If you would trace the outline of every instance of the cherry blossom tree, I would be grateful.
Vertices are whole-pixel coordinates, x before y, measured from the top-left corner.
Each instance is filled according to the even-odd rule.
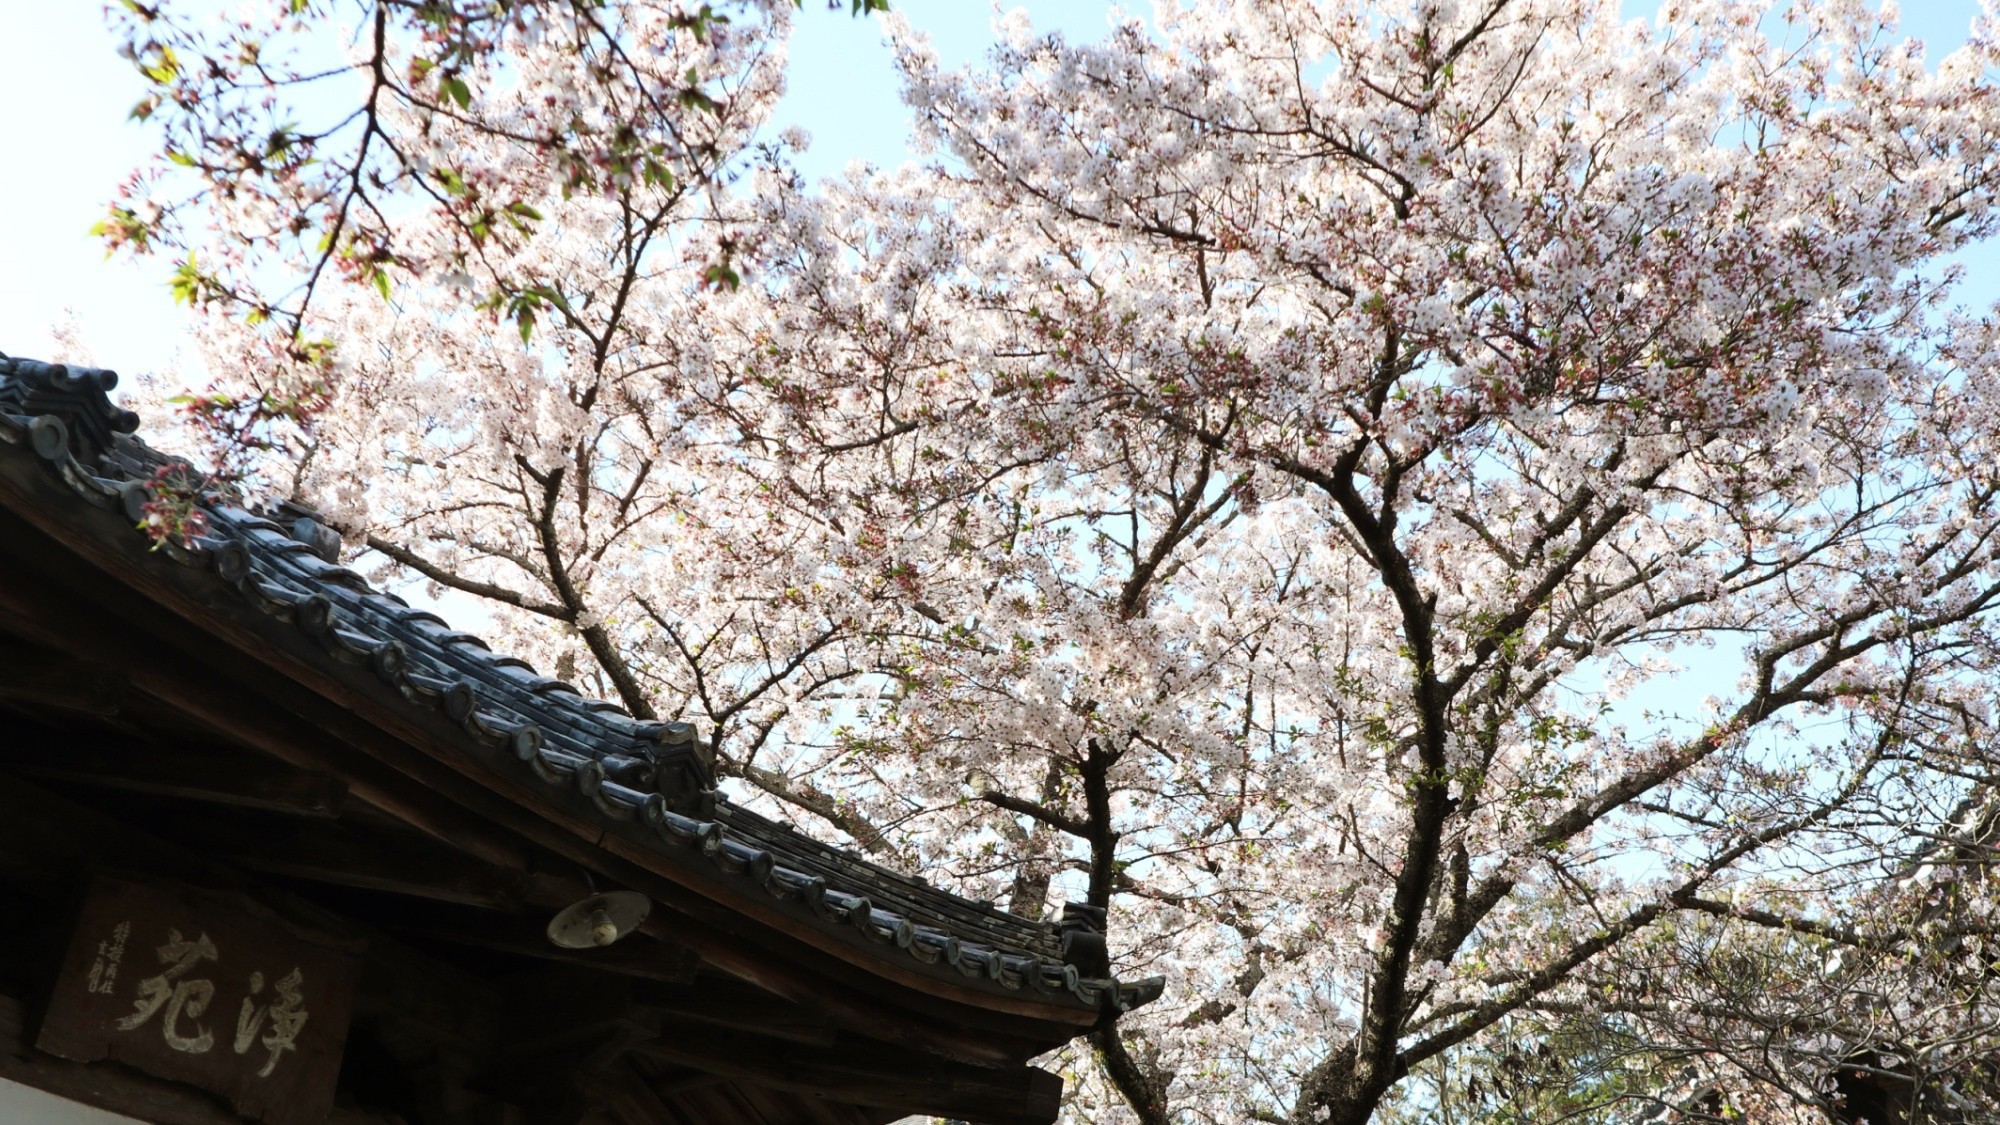
[[[1191,0],[1081,45],[1013,24],[987,65],[949,74],[902,24],[888,23],[930,163],[808,186],[756,134],[781,81],[782,6],[705,9],[631,3],[496,4],[439,38],[362,37],[352,67],[379,81],[351,157],[269,174],[194,136],[244,126],[206,95],[176,100],[168,160],[120,201],[127,245],[196,248],[216,401],[265,403],[263,478],[318,505],[386,569],[486,601],[507,644],[633,710],[706,723],[732,786],[890,861],[1036,917],[1064,898],[1108,909],[1116,963],[1169,977],[1166,998],[1098,1031],[1071,1063],[1080,1121],[1362,1123],[1519,1104],[1526,1085],[1608,1121],[1654,1097],[1770,1121],[1853,1120],[1861,1071],[1926,1090],[1927,1106],[1995,1106],[1992,845],[2000,323],[1955,303],[1950,257],[1991,236],[2000,139],[1992,10],[1962,52],[1932,61],[1858,0],[1782,5],[1669,0],[1652,26],[1573,0]],[[414,27],[443,5],[374,4],[361,27]],[[1570,1059],[1522,1049],[1518,1036],[1581,1046]]]

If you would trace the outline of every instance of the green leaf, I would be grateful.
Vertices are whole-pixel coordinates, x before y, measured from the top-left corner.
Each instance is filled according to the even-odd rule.
[[[540,221],[543,217],[540,212],[525,202],[516,201],[507,205],[507,211],[511,214],[525,218],[532,221]]]
[[[443,85],[444,90],[451,100],[456,101],[461,109],[468,109],[470,101],[470,89],[462,79],[456,76],[449,76],[444,80]]]
[[[721,103],[698,87],[689,87],[678,93],[678,101],[684,107],[703,111],[714,115],[720,113]]]
[[[517,325],[523,344],[529,342],[535,325],[535,315],[531,306],[522,303],[516,316]]]
[[[670,22],[670,26],[691,31],[698,42],[706,43],[710,23],[726,24],[730,22],[727,17],[715,14],[711,5],[703,4],[699,10],[691,15],[681,15],[674,17]]]
[[[145,248],[152,235],[152,230],[129,208],[115,205],[109,218],[90,224],[90,233],[99,238],[113,238]],[[106,256],[110,256],[110,250],[106,250]]]
[[[195,257],[191,255],[179,264],[169,279],[170,290],[176,303],[195,304],[203,291],[205,279],[198,269]]]
[[[177,57],[171,46],[159,45],[154,61],[150,63],[141,62],[137,65],[141,73],[159,85],[165,85],[173,81],[180,69]]]
[[[888,0],[851,0],[851,15],[857,16],[871,12],[885,12],[889,10]],[[803,11],[804,0],[795,0],[795,7]]]
[[[560,291],[551,286],[543,285],[538,285],[527,290],[527,295],[540,302],[545,302],[567,313],[571,311],[567,300]]]
[[[391,281],[386,271],[378,267],[372,271],[371,279],[375,287],[385,301],[389,300],[391,295]]]

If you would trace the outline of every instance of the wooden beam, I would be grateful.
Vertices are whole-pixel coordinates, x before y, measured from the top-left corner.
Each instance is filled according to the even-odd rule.
[[[152,1077],[115,1062],[87,1064],[61,1059],[33,1050],[25,1028],[27,1011],[18,998],[0,993],[0,1078],[40,1089],[55,1096],[160,1125],[242,1125],[242,1118],[225,1110],[216,1099],[194,1088]]]
[[[476,1044],[488,1042],[497,1034],[500,999],[491,985],[406,945],[370,925],[282,891],[251,887],[243,873],[129,824],[87,808],[48,790],[0,773],[0,878],[48,902],[63,903],[82,873],[93,868],[164,875],[218,889],[249,890],[261,901],[316,928],[365,938],[368,944],[355,1001],[356,1016],[368,1015],[424,1030],[426,1038]]]
[[[96,618],[94,611],[71,604],[62,611],[46,594],[30,593],[46,581],[21,576],[0,557],[0,623],[11,632],[74,658],[109,666],[125,675],[135,689],[185,720],[296,767],[342,777],[354,797],[374,805],[437,840],[506,868],[526,869],[530,850],[518,839],[467,813],[459,805],[391,766],[354,751],[338,737],[277,706],[253,690],[227,688],[239,678],[215,673],[190,654],[149,642],[141,650],[110,621]],[[125,607],[134,613],[145,613],[143,602]],[[136,599],[136,591],[127,589],[122,597]]]
[[[796,1004],[730,978],[705,976],[686,988],[648,989],[641,995],[640,1004],[666,1021],[692,1022],[752,1033],[789,1042],[823,1046],[832,1045],[839,1029],[826,1014],[805,1005]]]
[[[716,1031],[704,1026],[664,1026],[661,1037],[634,1047],[635,1054],[731,1078],[737,1082],[907,1113],[959,1118],[991,1125],[1050,1125],[1056,1120],[1063,1083],[1058,1076],[1028,1065],[1002,1070],[959,1064],[882,1044],[849,1043],[833,1048],[808,1047],[755,1036]]]
[[[648,1084],[632,1071],[628,1065],[611,1069],[597,1079],[595,1084],[605,1106],[627,1125],[671,1125],[680,1118],[662,1099],[657,1088]],[[712,1076],[697,1076],[706,1083],[721,1081]]]
[[[534,1121],[585,1121],[606,1110],[609,1100],[605,1075],[623,1072],[630,1048],[659,1034],[658,1019],[632,1004],[633,982],[567,965],[548,965],[513,975],[507,983],[508,1002],[499,1058],[490,1081],[509,1101],[536,1109]]]
[[[276,831],[251,832],[225,821],[211,821],[187,828],[187,838],[201,850],[246,870],[310,882],[507,911],[521,910],[529,893],[528,879],[519,872],[507,870],[444,847],[422,835],[407,831],[366,833],[337,824],[301,823]]]
[[[559,947],[550,942],[545,929],[553,911],[514,915],[474,910],[443,904],[410,901],[388,904],[370,914],[378,923],[399,933],[459,945],[501,952],[621,977],[638,978],[670,985],[684,985],[693,980],[701,961],[690,949],[637,934],[601,949],[575,950]]]
[[[670,1098],[685,1092],[706,1088],[732,1080],[726,1077],[692,1069],[682,1069],[663,1076],[652,1083],[650,1088],[657,1096]]]
[[[118,715],[130,697],[130,683],[108,669],[76,660],[41,647],[16,641],[0,641],[0,702],[26,705],[30,708],[111,718]]]
[[[265,755],[181,744],[164,746],[110,745],[64,745],[59,754],[0,759],[0,768],[42,780],[318,818],[337,818],[348,794],[345,783],[325,773],[301,770],[275,761]]]

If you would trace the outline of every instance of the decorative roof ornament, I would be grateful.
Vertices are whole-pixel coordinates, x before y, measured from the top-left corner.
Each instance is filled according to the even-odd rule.
[[[343,540],[339,532],[325,522],[325,518],[315,509],[296,500],[285,500],[277,503],[267,515],[286,529],[288,535],[295,541],[308,545],[321,560],[333,565],[338,563]]]
[[[1059,950],[1063,962],[1074,967],[1079,974],[1088,977],[1108,977],[1111,973],[1105,929],[1107,920],[1107,909],[1082,902],[1065,902],[1056,919],[1059,935]]]
[[[114,406],[107,395],[119,382],[115,371],[13,358],[0,354],[0,412],[34,417],[32,439],[36,451],[48,459],[64,448],[82,465],[92,468],[113,445],[114,435],[135,433],[140,421],[136,413]]]

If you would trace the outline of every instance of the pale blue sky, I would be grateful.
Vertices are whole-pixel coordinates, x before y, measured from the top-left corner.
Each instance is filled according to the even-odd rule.
[[[146,156],[146,134],[126,116],[143,92],[143,82],[115,52],[116,42],[106,29],[99,0],[0,0],[0,234],[0,352],[42,358],[49,348],[48,328],[72,308],[101,364],[130,372],[163,366],[180,337],[184,315],[168,298],[165,264],[107,260],[89,231],[120,181]],[[876,23],[827,10],[820,0],[807,0],[799,22],[782,125],[800,123],[816,136],[805,166],[816,174],[858,158],[892,164],[903,157],[904,113]],[[947,62],[970,61],[992,43],[990,8],[976,0],[898,0],[898,7],[932,35]],[[1058,26],[1073,34],[1101,34],[1111,5],[1100,0],[1036,0],[1025,5],[1039,26]]]
[[[0,156],[0,351],[39,356],[48,350],[47,330],[68,307],[74,309],[101,363],[133,372],[163,365],[178,340],[183,317],[167,296],[163,264],[107,260],[87,231],[120,181],[145,155],[146,135],[125,117],[142,92],[140,80],[117,54],[96,0],[0,0]],[[906,116],[877,26],[807,0],[792,50],[790,88],[777,125],[803,125],[815,138],[802,166],[816,176],[855,159],[890,165],[902,159]],[[894,0],[917,26],[929,32],[947,65],[973,61],[992,43],[992,8],[978,0]],[[1929,42],[1934,60],[1961,43],[1979,0],[1914,0],[1904,5],[1904,28]],[[1102,0],[1030,0],[1025,6],[1037,27],[1058,27],[1075,39],[1101,35],[1113,5]],[[1982,303],[2000,298],[2000,252],[1993,265],[1970,261],[1975,276],[1964,296]],[[1627,0],[1633,15],[1649,14],[1654,5],[1646,0]],[[1128,7],[1149,12],[1143,0]]]

